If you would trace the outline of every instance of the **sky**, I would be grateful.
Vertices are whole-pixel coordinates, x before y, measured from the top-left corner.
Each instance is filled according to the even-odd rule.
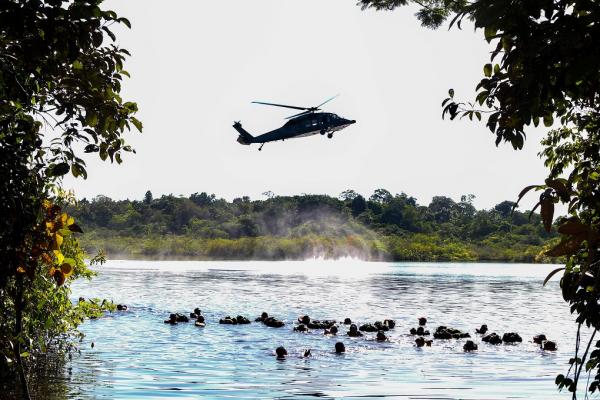
[[[538,154],[543,131],[531,129],[523,151],[514,151],[509,144],[494,145],[495,136],[480,122],[441,120],[441,103],[450,88],[455,88],[456,97],[472,100],[490,51],[482,32],[463,24],[463,30],[442,28],[434,31],[421,27],[410,7],[388,12],[362,11],[353,0],[176,1],[124,0],[103,3],[131,21],[132,29],[116,29],[118,44],[133,53],[124,66],[132,77],[124,82],[123,98],[137,102],[144,131],[125,135],[138,154],[125,156],[123,165],[110,165],[88,155],[88,180],[66,178],[65,187],[74,189],[79,198],[105,195],[115,199],[141,199],[148,189],[157,197],[163,194],[185,195],[204,191],[229,200],[246,195],[259,200],[267,190],[281,196],[306,193],[337,195],[349,188],[368,196],[377,188],[415,196],[420,204],[428,204],[433,195],[446,195],[458,200],[462,194],[474,193],[477,208],[490,208],[504,200],[514,200],[523,186],[544,181],[545,170]],[[320,135],[266,144],[260,153],[257,145],[241,146],[232,122],[239,120],[253,136],[280,127],[293,110],[250,104],[256,100],[311,107],[337,94],[341,95],[323,108],[358,122],[333,136],[332,140]],[[523,202],[525,209],[535,203],[533,194]]]

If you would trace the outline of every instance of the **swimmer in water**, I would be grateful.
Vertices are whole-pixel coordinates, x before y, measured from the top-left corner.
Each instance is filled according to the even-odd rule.
[[[288,354],[286,349],[282,346],[280,346],[276,348],[276,355],[277,359],[285,359],[285,358],[287,355]]]

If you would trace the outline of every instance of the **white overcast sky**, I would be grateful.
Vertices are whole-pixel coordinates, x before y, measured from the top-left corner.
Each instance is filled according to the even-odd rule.
[[[163,194],[185,195],[205,191],[227,199],[247,195],[258,199],[267,189],[279,195],[310,193],[337,195],[348,187],[366,195],[383,186],[393,193],[405,192],[416,197],[421,204],[428,204],[433,195],[448,195],[456,199],[467,193],[476,194],[475,206],[488,208],[505,199],[514,199],[523,186],[543,181],[545,170],[537,155],[542,132],[530,130],[524,151],[515,152],[508,143],[495,148],[493,135],[479,122],[441,120],[441,103],[452,86],[459,97],[471,100],[490,50],[481,31],[440,29],[435,32],[421,27],[413,14],[415,9],[401,8],[393,12],[361,11],[354,0],[252,1],[175,1],[123,0],[104,3],[132,22],[132,30],[117,30],[119,44],[133,53],[124,66],[133,76],[124,83],[124,99],[138,102],[144,134],[131,133],[127,137],[138,153],[127,157],[121,166],[105,164],[88,157],[88,181],[67,179],[65,186],[75,189],[79,198],[103,194],[116,199],[140,199],[148,189],[156,196]],[[267,144],[260,153],[255,146],[238,145],[232,123],[237,119],[254,135],[279,127],[292,110],[250,104],[254,100],[312,106],[337,93],[341,96],[327,105],[325,109],[358,122],[330,139],[318,136]]]

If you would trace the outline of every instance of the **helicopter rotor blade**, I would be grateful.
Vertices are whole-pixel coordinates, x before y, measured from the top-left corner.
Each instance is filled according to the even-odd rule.
[[[309,107],[300,107],[296,106],[284,105],[280,104],[263,102],[254,101],[251,103],[257,104],[273,106],[281,107],[299,110],[307,110],[311,108]]]
[[[314,112],[314,111],[310,109],[305,111],[304,111],[300,113],[284,118],[287,119],[292,119],[296,117],[302,116],[308,114],[310,114]]]
[[[330,98],[318,105],[318,106],[312,108],[318,109],[322,106],[334,99],[338,97],[340,95],[338,94]]]

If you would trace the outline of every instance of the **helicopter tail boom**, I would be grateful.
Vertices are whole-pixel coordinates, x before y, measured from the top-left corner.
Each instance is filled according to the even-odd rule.
[[[254,137],[250,134],[244,129],[243,129],[241,124],[239,121],[234,123],[233,127],[238,131],[239,135],[237,141],[241,144],[245,145],[249,145],[254,142]]]

